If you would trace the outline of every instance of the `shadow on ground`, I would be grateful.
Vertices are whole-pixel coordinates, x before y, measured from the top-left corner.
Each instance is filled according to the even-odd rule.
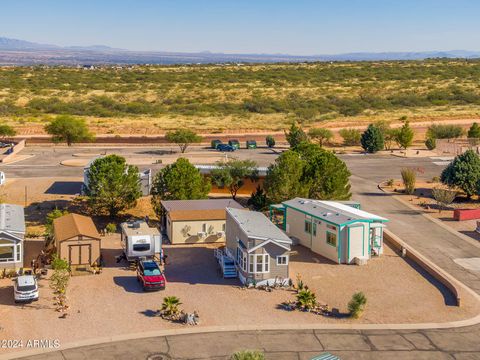
[[[167,263],[165,266],[165,272],[168,282],[174,282],[194,284],[209,284],[234,286],[235,285],[240,285],[239,279],[223,279],[219,267],[215,258],[213,248],[201,246],[196,247],[177,245],[175,246],[164,247],[164,251],[167,256]]]
[[[45,194],[62,195],[75,195],[80,193],[81,192],[82,184],[84,183],[77,181],[55,181],[45,192]]]
[[[115,284],[118,286],[122,287],[126,292],[135,293],[143,293],[143,290],[136,277],[134,273],[132,276],[115,276],[113,279]]]

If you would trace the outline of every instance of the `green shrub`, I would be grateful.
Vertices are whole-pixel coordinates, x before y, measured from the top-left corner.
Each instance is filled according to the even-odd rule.
[[[264,354],[262,352],[255,350],[243,350],[241,351],[236,352],[231,356],[231,360],[264,360],[265,358]]]
[[[313,309],[316,305],[317,304],[316,297],[315,293],[311,291],[311,290],[307,288],[303,288],[302,290],[299,290],[296,296],[298,306],[302,308],[302,309],[309,310]]]
[[[436,147],[436,139],[430,137],[426,139],[425,144],[428,150],[434,150]]]
[[[405,193],[411,195],[413,194],[415,190],[416,178],[416,174],[414,169],[409,168],[405,168],[401,170],[401,173],[402,179],[405,189]]]
[[[367,302],[367,299],[363,292],[358,292],[354,294],[353,295],[348,305],[348,310],[350,314],[351,317],[356,319],[360,317],[364,310],[365,306]]]
[[[361,135],[362,135],[360,131],[360,130],[352,128],[344,128],[346,129],[342,129],[338,132],[343,139],[343,144],[346,146],[355,146],[360,145]]]
[[[115,233],[117,229],[117,225],[114,223],[108,223],[105,228],[106,233],[111,234],[111,233]]]
[[[273,148],[274,147],[276,143],[274,137],[270,135],[269,134],[266,138],[266,144],[269,148]]]
[[[60,258],[57,254],[53,254],[52,257],[51,266],[52,264],[52,269],[57,270],[69,270],[70,268],[70,266],[67,260]]]
[[[373,124],[370,124],[365,132],[361,135],[361,143],[362,147],[366,152],[370,153],[374,153],[384,149],[384,138],[380,128]]]
[[[426,137],[434,139],[441,139],[456,138],[460,137],[464,134],[464,130],[461,126],[449,124],[433,124],[428,127]]]

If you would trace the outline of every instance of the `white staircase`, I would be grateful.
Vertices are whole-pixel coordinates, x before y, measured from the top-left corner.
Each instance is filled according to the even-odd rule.
[[[235,265],[235,261],[230,257],[224,253],[221,249],[215,249],[214,251],[214,255],[216,258],[222,271],[223,277],[224,278],[237,278],[238,276],[237,270]]]

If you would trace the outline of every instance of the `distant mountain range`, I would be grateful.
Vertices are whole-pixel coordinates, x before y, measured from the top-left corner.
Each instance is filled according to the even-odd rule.
[[[134,64],[174,64],[239,63],[305,62],[318,61],[371,61],[394,60],[420,60],[428,58],[480,58],[480,51],[467,51],[463,50],[441,51],[409,52],[388,52],[376,53],[364,52],[327,55],[300,56],[284,54],[234,54],[212,53],[208,51],[195,53],[190,53],[159,51],[132,51],[100,45],[86,46],[69,46],[65,47],[47,44],[41,44],[22,40],[0,37],[0,65],[32,65],[36,64],[57,65]]]

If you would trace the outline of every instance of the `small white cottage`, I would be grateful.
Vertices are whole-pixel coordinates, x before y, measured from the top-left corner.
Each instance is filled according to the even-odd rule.
[[[270,217],[276,223],[292,238],[300,244],[325,257],[337,263],[356,264],[364,264],[373,256],[383,254],[383,229],[388,219],[361,210],[348,204],[332,201],[323,201],[300,198],[296,198],[270,207]]]

